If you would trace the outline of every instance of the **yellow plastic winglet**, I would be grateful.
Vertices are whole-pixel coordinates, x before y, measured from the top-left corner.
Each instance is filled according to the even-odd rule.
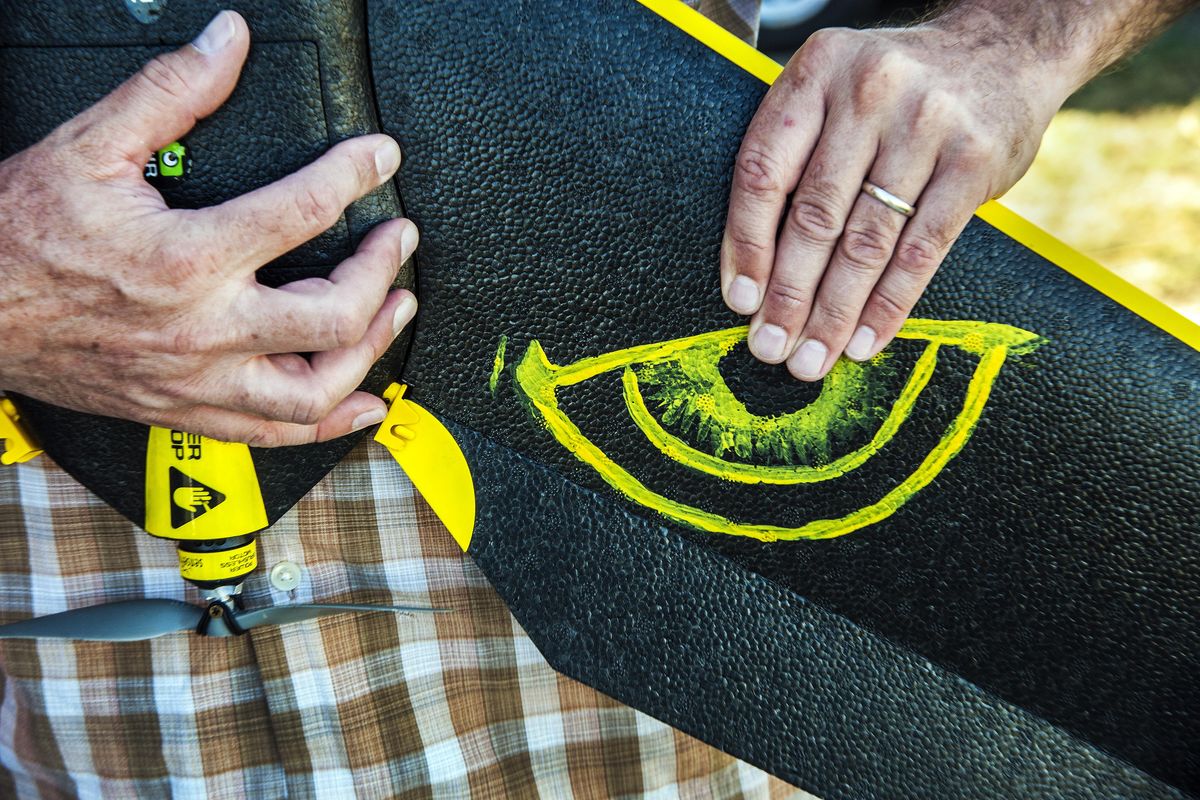
[[[42,449],[38,447],[20,422],[20,414],[12,400],[0,396],[0,438],[5,444],[4,451],[0,453],[0,464],[9,465],[28,461],[43,453]]]
[[[389,412],[375,434],[375,440],[387,448],[464,552],[469,548],[474,528],[476,508],[473,480],[465,457],[450,432],[429,412],[414,402],[404,399],[405,386],[393,382],[382,395],[390,405]]]

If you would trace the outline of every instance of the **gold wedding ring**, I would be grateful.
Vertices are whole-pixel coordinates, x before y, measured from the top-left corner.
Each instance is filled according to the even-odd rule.
[[[866,180],[862,186],[862,191],[891,209],[907,217],[912,217],[916,211],[916,207],[884,189]]]

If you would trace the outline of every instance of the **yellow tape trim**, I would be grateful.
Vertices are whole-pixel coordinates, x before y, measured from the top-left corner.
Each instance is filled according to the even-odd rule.
[[[993,200],[975,212],[978,217],[1083,282],[1195,349],[1200,350],[1200,326],[1004,206]],[[781,65],[679,0],[635,0],[639,3],[743,69],[768,84],[773,83],[783,69]]]
[[[200,581],[232,581],[250,573],[257,567],[257,557],[256,542],[252,541],[248,544],[231,550],[201,553],[178,550],[180,575],[185,579]]]
[[[771,84],[783,70],[783,66],[692,8],[677,0],[636,0],[641,4],[764,82]]]
[[[976,216],[1018,241],[1026,247],[1148,321],[1194,348],[1200,350],[1200,326],[1090,258],[998,202],[992,201],[977,209]]]

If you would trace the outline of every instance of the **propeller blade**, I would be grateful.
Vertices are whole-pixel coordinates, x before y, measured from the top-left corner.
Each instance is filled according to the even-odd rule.
[[[164,599],[137,599],[109,603],[42,616],[0,626],[0,639],[13,638],[54,638],[96,641],[131,641],[148,639],[195,628],[205,609],[179,601]]]
[[[262,626],[289,624],[349,612],[386,612],[407,614],[418,613],[449,613],[452,609],[424,607],[367,605],[359,604],[306,604],[300,605],[278,606],[239,612],[236,617],[237,622],[244,630]],[[210,630],[210,635],[230,635],[216,632]]]

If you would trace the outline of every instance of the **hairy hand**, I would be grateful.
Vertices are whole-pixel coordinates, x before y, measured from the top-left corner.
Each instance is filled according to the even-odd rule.
[[[1069,90],[1032,69],[1029,56],[988,29],[968,34],[933,23],[911,29],[863,31],[832,29],[815,33],[784,69],[757,111],[738,154],[721,261],[722,291],[729,307],[751,316],[749,347],[765,363],[784,363],[796,378],[821,379],[843,353],[856,361],[871,358],[893,338],[976,207],[1008,190],[1029,167],[1049,120]],[[861,191],[866,180],[917,207],[911,219]]]
[[[285,179],[213,208],[172,211],[141,173],[152,153],[178,138],[225,101],[235,85],[248,50],[249,34],[241,16],[223,11],[192,45],[156,58],[104,100],[58,128],[42,142],[0,164],[0,316],[4,321],[4,345],[0,352],[0,387],[75,409],[264,446],[296,444],[336,437],[384,418],[383,400],[353,389],[412,317],[417,303],[409,291],[389,291],[401,262],[416,248],[417,230],[409,220],[395,220],[379,225],[327,279],[302,280],[272,290],[255,281],[255,269],[334,225],[348,204],[390,178],[400,164],[400,148],[386,135],[366,136],[342,142],[312,164]]]

